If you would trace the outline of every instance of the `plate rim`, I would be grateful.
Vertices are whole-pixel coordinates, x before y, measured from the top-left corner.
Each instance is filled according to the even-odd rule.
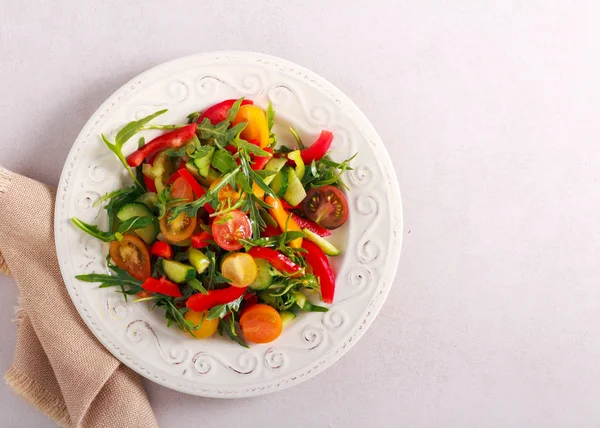
[[[217,398],[239,398],[257,396],[289,388],[315,376],[331,366],[345,355],[354,346],[375,320],[387,298],[397,275],[403,241],[404,222],[402,201],[398,178],[391,159],[383,141],[372,124],[364,113],[345,93],[319,74],[288,60],[272,55],[249,51],[229,50],[201,52],[176,58],[156,65],[138,74],[115,90],[90,116],[73,142],[62,169],[57,190],[54,214],[54,234],[58,236],[64,202],[68,188],[66,182],[71,169],[75,164],[75,144],[84,138],[89,128],[99,121],[98,116],[103,117],[102,112],[127,95],[129,87],[155,73],[173,66],[178,63],[204,57],[245,56],[270,60],[289,67],[310,77],[322,87],[326,87],[340,98],[364,120],[360,125],[367,128],[370,135],[376,137],[376,144],[385,149],[377,154],[378,160],[386,164],[387,171],[391,176],[389,181],[392,193],[388,195],[391,207],[398,212],[398,232],[395,251],[388,263],[393,267],[385,266],[386,274],[379,280],[386,282],[377,296],[373,298],[372,307],[360,316],[361,322],[357,323],[354,329],[350,330],[346,339],[330,349],[324,357],[314,365],[307,365],[302,370],[302,374],[286,375],[283,380],[272,380],[262,383],[267,385],[262,387],[219,391],[219,387],[209,386],[202,390],[191,390],[177,384],[162,380],[143,367],[119,355],[117,348],[102,336],[101,332],[91,326],[75,298],[73,290],[67,286],[63,269],[63,260],[56,238],[55,244],[61,275],[73,304],[87,327],[105,348],[121,362],[145,378],[173,390],[192,395]]]

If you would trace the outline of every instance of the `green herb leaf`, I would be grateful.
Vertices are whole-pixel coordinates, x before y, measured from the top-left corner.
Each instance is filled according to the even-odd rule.
[[[297,144],[299,149],[301,150],[305,148],[304,144],[303,144],[301,139],[296,130],[291,126],[290,125],[289,130],[290,132],[294,138]]]
[[[271,101],[270,100],[266,111],[266,117],[269,131],[271,132],[275,122],[275,111],[274,109]]]
[[[230,123],[234,121],[238,113],[244,99],[243,97],[236,100],[228,112],[226,120],[230,122]]]
[[[225,174],[233,170],[238,166],[234,158],[229,151],[223,149],[219,149],[214,153],[212,157],[211,162],[212,167]]]
[[[195,278],[193,278],[193,279],[187,282],[187,285],[191,287],[194,290],[198,291],[203,294],[208,294],[208,291],[207,291],[199,280]]]
[[[144,216],[142,217],[132,217],[119,224],[117,232],[123,234],[129,231],[143,228],[151,225],[156,222],[156,218],[149,216]]]
[[[221,335],[222,335],[223,331],[229,338],[245,348],[249,348],[248,345],[243,342],[235,330],[235,324],[232,317],[232,320],[228,322],[225,320],[221,319],[219,322],[218,328]]]
[[[77,218],[72,218],[71,221],[79,228],[90,235],[105,242],[110,242],[115,239],[114,237],[114,233],[101,231],[96,225],[91,225],[86,223],[82,221]]]
[[[117,134],[115,140],[115,144],[120,150],[126,142],[132,137],[136,134],[148,123],[155,118],[167,112],[169,110],[165,109],[156,112],[150,115],[136,121],[133,121],[124,126]]]

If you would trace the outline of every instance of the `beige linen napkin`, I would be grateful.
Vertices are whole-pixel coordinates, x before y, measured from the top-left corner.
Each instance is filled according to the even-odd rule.
[[[14,363],[5,376],[6,381],[15,392],[63,427],[158,427],[139,376],[116,359],[98,342],[82,321],[71,301],[61,277],[54,245],[53,220],[55,190],[35,181],[0,168],[0,272],[14,276],[20,293],[19,308],[16,315],[18,332]]]

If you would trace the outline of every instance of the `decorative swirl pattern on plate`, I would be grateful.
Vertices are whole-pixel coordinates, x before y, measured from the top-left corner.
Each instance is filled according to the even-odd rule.
[[[260,94],[264,85],[261,77],[256,74],[247,74],[242,78],[240,86],[223,79],[209,75],[198,78],[195,83],[195,87],[198,94],[204,97],[215,95],[217,92],[219,85],[224,85],[238,92],[243,95],[250,96],[255,96]]]
[[[89,165],[88,168],[88,176],[91,181],[98,184],[103,182],[107,179],[107,174],[105,169],[103,165],[97,164],[93,164],[95,165]]]
[[[381,253],[381,247],[371,238],[373,235],[372,231],[374,227],[378,227],[376,223],[372,223],[370,227],[363,232],[357,246],[357,250],[358,261],[363,264],[368,264],[376,261],[379,257]],[[367,196],[359,196],[356,200],[356,207],[358,212],[363,215],[378,218],[379,208],[376,198],[369,195]]]
[[[292,351],[310,351],[315,349],[325,342],[325,335],[323,330],[320,326],[312,325],[302,329],[301,336],[303,343],[308,345],[308,347],[285,346],[269,348],[264,356],[264,362],[267,367],[273,370],[277,370],[283,368],[289,360],[285,353],[285,350]]]
[[[346,316],[340,311],[333,307],[323,315],[322,324],[329,330],[334,331],[342,327],[346,320]]]
[[[273,87],[267,92],[267,96],[276,108],[287,106],[293,98],[299,106],[308,122],[319,127],[330,128],[331,123],[333,116],[331,109],[326,107],[323,105],[317,105],[308,109],[302,100],[293,89],[286,85],[278,85]]]
[[[348,280],[347,284],[352,287],[351,293],[346,297],[336,302],[336,306],[337,306],[347,301],[352,300],[366,292],[373,284],[373,276],[371,270],[361,266],[353,268],[348,275]],[[324,314],[327,315],[328,313]]]
[[[135,320],[128,324],[126,331],[128,339],[133,343],[140,343],[147,335],[148,332],[153,336],[160,354],[164,361],[173,365],[178,365],[183,363],[187,359],[189,352],[188,350],[184,348],[178,349],[174,347],[171,348],[168,354],[164,351],[159,338],[149,323],[143,320]]]
[[[359,165],[359,166],[348,172],[351,182],[357,186],[365,186],[369,184],[373,178],[374,175],[370,168],[364,165]]]
[[[106,298],[105,301],[105,308],[108,316],[115,320],[120,321],[124,320],[130,312],[130,307],[122,300],[115,301],[114,299]]]
[[[227,369],[235,373],[242,375],[247,375],[253,373],[258,364],[258,357],[249,351],[240,354],[237,359],[236,366],[226,363],[222,359],[211,353],[204,351],[202,351],[195,354],[192,359],[192,364],[197,373],[201,375],[206,375],[212,371],[212,362],[216,362]]]
[[[179,103],[184,101],[188,97],[189,93],[189,89],[187,84],[181,80],[177,80],[173,82],[168,86],[168,93],[170,98],[174,100],[175,103]]]

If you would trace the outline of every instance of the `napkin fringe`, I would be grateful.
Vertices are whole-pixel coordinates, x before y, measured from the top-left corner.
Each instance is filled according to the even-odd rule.
[[[4,376],[7,383],[13,390],[16,394],[37,408],[37,410],[45,414],[61,427],[67,428],[72,426],[67,407],[61,399],[50,393],[31,378],[22,372],[12,366]]]
[[[0,253],[0,274],[9,275],[10,275],[10,271],[6,262],[1,252]]]

